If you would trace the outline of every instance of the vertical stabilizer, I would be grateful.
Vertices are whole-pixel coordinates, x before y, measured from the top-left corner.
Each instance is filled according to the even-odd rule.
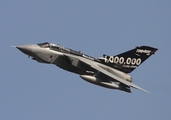
[[[103,54],[104,60],[103,62],[108,65],[124,72],[129,73],[133,71],[135,69],[140,65],[147,59],[152,55],[156,53],[155,52],[159,49],[148,46],[139,46],[141,47],[137,47],[133,49],[117,55],[116,56],[112,56],[104,55]]]

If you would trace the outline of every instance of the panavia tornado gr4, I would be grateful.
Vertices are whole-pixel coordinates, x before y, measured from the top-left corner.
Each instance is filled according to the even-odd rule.
[[[71,50],[73,49],[66,48],[58,44],[53,44],[46,42],[38,44],[30,44],[26,45],[16,46],[20,51],[27,55],[32,57],[32,59],[38,61],[36,62],[44,63],[53,64],[63,69],[80,75],[81,78],[90,83],[104,87],[112,89],[116,89],[127,92],[131,93],[132,92],[131,87],[134,88],[141,90],[145,92],[150,93],[149,92],[136,85],[131,82],[133,82],[132,77],[128,74],[130,73],[140,65],[148,58],[156,52],[159,49],[148,46],[141,46],[120,54],[113,56],[103,55],[103,57],[96,58],[85,54],[79,51]]]

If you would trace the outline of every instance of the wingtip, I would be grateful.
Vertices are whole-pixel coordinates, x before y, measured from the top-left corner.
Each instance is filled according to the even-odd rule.
[[[130,86],[136,89],[140,90],[149,94],[151,93],[142,88],[134,84],[133,84]]]
[[[141,88],[142,89],[138,89],[149,94],[151,93],[147,91]]]
[[[143,91],[149,94],[151,93],[145,90]]]

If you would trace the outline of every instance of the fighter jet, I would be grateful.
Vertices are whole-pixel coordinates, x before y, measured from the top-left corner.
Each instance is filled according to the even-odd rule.
[[[85,54],[80,51],[76,51],[62,46],[58,44],[54,44],[46,42],[42,43],[36,44],[30,44],[18,46],[15,47],[18,49],[22,52],[30,57],[34,60],[41,63],[53,64],[63,69],[74,73],[79,74],[82,79],[93,84],[104,87],[106,88],[119,90],[130,93],[132,92],[131,87],[137,89],[141,90],[145,92],[150,93],[149,92],[138,86],[132,83],[133,81],[132,77],[129,74],[145,61],[148,58],[156,52],[159,49],[148,46],[141,46],[125,52],[114,56],[111,56],[104,54],[103,57],[99,57],[95,58]]]

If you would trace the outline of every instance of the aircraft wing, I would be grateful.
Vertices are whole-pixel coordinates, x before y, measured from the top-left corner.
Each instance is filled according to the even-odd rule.
[[[104,74],[111,78],[112,78],[118,81],[119,82],[123,83],[124,85],[138,89],[143,91],[147,93],[149,93],[149,92],[138,86],[123,79],[118,77],[107,71],[100,67],[98,64],[94,63],[89,64],[89,62],[86,62],[88,61],[82,59],[81,61],[91,66],[91,67]]]
[[[88,65],[94,69],[107,76],[125,85],[130,87],[134,87],[133,88],[141,90],[147,93],[149,93],[149,92],[140,87],[136,85],[121,78],[116,76],[116,75],[113,74],[109,72],[101,67],[100,68],[100,63],[95,62],[91,60],[80,57],[77,56],[77,59],[80,59],[78,60]],[[68,55],[69,54],[63,54],[66,56],[71,59],[72,59],[72,56]]]

